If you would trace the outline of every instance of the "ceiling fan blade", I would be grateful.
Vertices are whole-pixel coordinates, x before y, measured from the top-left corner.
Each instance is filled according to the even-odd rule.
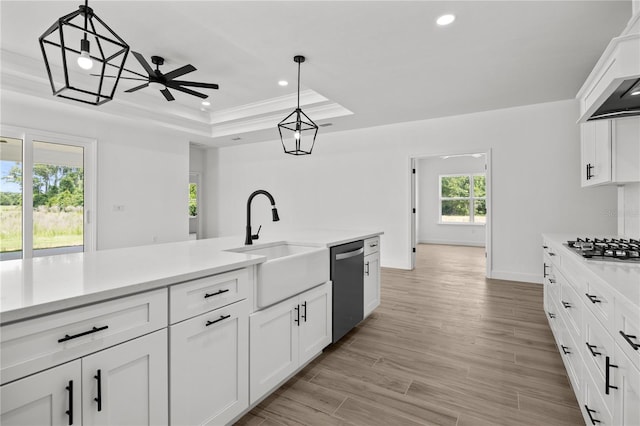
[[[166,89],[159,91],[163,94],[167,101],[171,101],[175,100],[175,99],[167,89]]]
[[[121,76],[120,79],[134,80],[143,81],[148,81],[148,79],[143,78],[139,78],[125,77]],[[116,76],[112,76],[106,75],[103,77],[108,78],[116,78]],[[99,74],[89,74],[92,76],[102,76]]]
[[[155,75],[155,71],[153,69],[148,63],[146,60],[140,53],[132,51],[132,53],[145,70],[149,75]]]
[[[194,82],[186,81],[172,80],[172,82],[177,84],[181,86],[185,86],[198,87],[204,88],[217,89],[219,88],[218,84],[208,83]]]
[[[141,89],[148,87],[149,83],[148,82],[146,83],[127,90],[124,92],[131,93]]]
[[[180,86],[173,81],[168,81],[166,85],[171,88],[175,90],[183,92],[200,98],[205,99],[209,96],[208,95],[191,90]]]
[[[169,80],[178,77],[191,72],[195,71],[196,69],[193,65],[189,64],[182,67],[176,69],[165,74],[163,75]]]

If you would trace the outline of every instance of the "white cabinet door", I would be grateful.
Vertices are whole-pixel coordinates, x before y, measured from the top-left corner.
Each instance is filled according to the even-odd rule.
[[[618,347],[616,353],[615,361],[617,368],[613,368],[612,375],[614,383],[612,384],[618,388],[610,390],[615,396],[614,424],[619,425],[640,425],[640,372]]]
[[[298,368],[298,356],[299,340],[298,325],[300,317],[298,298],[293,298],[251,315],[250,320],[250,403],[252,404],[276,386]]]
[[[20,425],[24,426],[41,425],[81,425],[81,364],[79,359],[2,386],[0,390],[0,404],[1,410],[0,423],[4,426]]]
[[[611,182],[611,149],[612,145],[611,136],[611,120],[598,120],[581,124],[581,141],[582,169],[581,173],[582,179],[582,186],[588,186]]]
[[[331,283],[329,282],[310,290],[303,294],[299,298],[299,302],[301,313],[301,317],[299,333],[299,365],[304,364],[322,351],[332,340],[332,291]]]
[[[380,303],[380,256],[379,252],[371,254],[364,257],[364,317],[366,318]]]
[[[93,354],[82,359],[83,392],[83,425],[160,425],[168,423],[168,374],[167,351],[167,331],[164,329]]]
[[[171,425],[223,425],[229,422],[249,406],[248,374],[249,328],[249,303],[245,300],[184,321],[170,327],[170,342],[171,366],[170,370],[171,388]]]

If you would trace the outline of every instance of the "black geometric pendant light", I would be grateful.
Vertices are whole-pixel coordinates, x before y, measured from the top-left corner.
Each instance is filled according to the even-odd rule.
[[[311,154],[314,145],[318,130],[318,126],[300,109],[300,64],[305,61],[305,57],[298,55],[294,57],[294,62],[298,63],[298,87],[297,108],[278,124],[278,128],[285,153],[293,155],[306,155]]]
[[[88,0],[84,4],[79,6],[78,10],[60,18],[39,37],[39,41],[52,91],[55,96],[95,105],[100,105],[112,100],[129,51],[129,46],[88,7]],[[105,72],[115,73],[115,78],[105,78]],[[91,76],[90,71],[96,74]]]

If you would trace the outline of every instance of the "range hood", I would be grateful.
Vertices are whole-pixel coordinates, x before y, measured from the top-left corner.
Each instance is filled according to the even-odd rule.
[[[588,121],[603,119],[612,119],[640,115],[640,78],[632,78],[623,81],[613,92],[600,106],[593,114],[586,119]]]
[[[576,96],[580,103],[580,123],[596,120],[621,118],[633,116],[640,116],[640,13],[637,13],[631,20],[621,35],[613,39],[609,44],[582,87]]]

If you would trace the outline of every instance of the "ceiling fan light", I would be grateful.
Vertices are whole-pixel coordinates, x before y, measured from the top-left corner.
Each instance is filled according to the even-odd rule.
[[[161,91],[166,89],[166,86],[163,84],[159,82],[150,82],[149,85],[150,88]]]

